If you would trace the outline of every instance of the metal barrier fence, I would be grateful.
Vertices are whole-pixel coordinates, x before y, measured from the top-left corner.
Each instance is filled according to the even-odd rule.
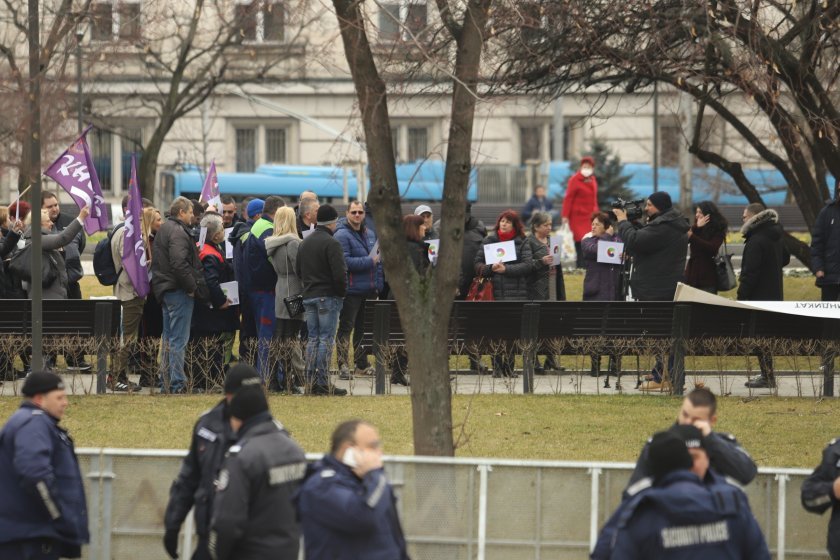
[[[617,505],[633,465],[628,463],[507,460],[394,456],[386,458],[386,471],[399,497],[400,514],[413,560],[586,559],[600,528]],[[163,520],[170,484],[176,475],[185,451],[156,450],[96,449],[77,449],[88,496],[91,542],[83,557],[95,560],[165,557],[162,546]],[[799,504],[801,481],[811,472],[803,469],[761,469],[757,478],[747,489],[751,505],[775,558],[792,560],[825,556],[826,517],[818,518],[804,511]],[[191,550],[195,541],[191,517],[182,532],[182,550]],[[321,455],[308,454],[310,461]]]

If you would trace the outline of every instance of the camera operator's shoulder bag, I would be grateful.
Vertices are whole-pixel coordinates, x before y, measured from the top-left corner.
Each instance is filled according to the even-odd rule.
[[[718,291],[728,291],[736,288],[736,278],[731,261],[733,255],[728,253],[728,249],[724,236],[723,251],[723,255],[719,254],[715,257],[716,281],[716,287]]]

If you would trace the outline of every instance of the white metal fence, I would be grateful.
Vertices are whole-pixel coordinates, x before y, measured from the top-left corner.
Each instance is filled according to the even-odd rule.
[[[386,470],[398,494],[400,514],[413,560],[586,559],[601,526],[617,505],[633,465],[626,463],[509,460],[392,456],[386,458]],[[87,449],[77,449],[89,501],[91,544],[85,550],[85,557],[93,560],[147,558],[166,558],[162,547],[163,519],[169,488],[186,452],[170,450]],[[747,489],[751,504],[775,558],[787,560],[824,557],[827,517],[819,518],[804,511],[799,504],[800,485],[808,470],[762,468],[756,480]],[[195,540],[192,523],[189,518],[182,534],[182,550],[191,550]],[[320,456],[309,454],[310,461]]]

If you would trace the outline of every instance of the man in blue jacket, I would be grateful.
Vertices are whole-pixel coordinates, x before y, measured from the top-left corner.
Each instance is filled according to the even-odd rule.
[[[306,560],[408,560],[406,545],[396,508],[396,499],[382,467],[382,449],[378,431],[371,425],[358,419],[341,423],[333,432],[330,453],[313,465],[308,467],[304,482],[296,500],[304,536],[305,556]]]
[[[650,445],[650,455],[654,486],[622,503],[603,529],[592,558],[629,559],[703,559],[712,558],[769,560],[770,556],[767,545],[743,491],[709,470],[709,461],[704,449],[702,433],[695,426],[677,425],[667,431],[655,434]]]
[[[87,510],[83,484],[72,440],[66,430],[58,425],[68,405],[68,401],[61,378],[52,372],[32,372],[25,381],[21,392],[26,398],[0,432],[0,538],[0,559],[37,559],[77,558],[81,557],[81,546],[89,541]]]
[[[377,293],[383,289],[383,275],[378,252],[370,254],[376,243],[376,236],[365,227],[365,211],[361,201],[355,200],[349,204],[345,219],[339,222],[334,236],[341,244],[347,269],[347,293],[340,313],[337,335],[337,355],[340,374],[340,379],[351,379],[353,375],[348,368],[349,338],[352,330],[355,367],[355,374],[360,375],[368,373],[368,361],[361,345],[364,328],[364,314],[365,302],[369,299],[377,297]]]
[[[827,549],[832,560],[840,560],[840,438],[832,439],[823,451],[822,462],[802,484],[801,491],[801,499],[803,507],[811,513],[821,514],[830,509],[832,510],[828,527]]]

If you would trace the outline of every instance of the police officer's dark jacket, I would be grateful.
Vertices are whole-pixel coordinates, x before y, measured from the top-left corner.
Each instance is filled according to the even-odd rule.
[[[179,530],[190,509],[195,506],[194,515],[197,535],[204,538],[208,537],[212,508],[212,503],[215,492],[214,482],[224,459],[224,455],[234,438],[229,423],[227,401],[223,400],[213,408],[203,414],[196,423],[193,430],[191,444],[177,477],[171,486],[169,502],[165,514],[164,523],[167,530]]]
[[[304,534],[305,557],[310,560],[403,560],[408,558],[405,541],[396,510],[396,499],[382,469],[372,470],[361,480],[345,465],[329,454],[323,459],[308,467],[304,483],[296,500]]]
[[[79,557],[81,545],[89,541],[88,524],[85,494],[72,440],[66,431],[58,425],[58,421],[33,403],[26,400],[10,418],[0,433],[0,543],[29,539],[52,539],[59,542],[62,556]]]
[[[741,485],[748,485],[757,475],[757,467],[748,452],[743,448],[732,434],[712,431],[708,436],[703,438],[703,446],[709,458],[710,467],[722,475],[729,477]],[[651,475],[649,460],[649,452],[650,440],[648,440],[641,453],[624,494],[624,500],[628,495],[634,484]]]
[[[690,560],[695,559],[770,560],[770,554],[762,533],[750,510],[746,495],[734,485],[716,483],[706,484],[688,470],[679,470],[668,473],[652,488],[643,492],[621,506],[610,558],[614,560],[645,559],[671,559]]]
[[[269,412],[263,412],[247,420],[239,430],[237,442],[229,449],[217,479],[209,544],[211,555],[218,560],[297,560],[299,550],[300,530],[292,498],[297,491],[306,469],[305,453],[289,436],[279,423],[274,422]]]
[[[840,474],[840,438],[831,441],[823,452],[822,462],[808,478],[803,482],[801,490],[801,499],[803,507],[809,512],[821,514],[831,507],[832,512],[828,528],[828,535],[827,548],[833,560],[840,560],[840,501],[834,496],[833,485],[834,481]]]

